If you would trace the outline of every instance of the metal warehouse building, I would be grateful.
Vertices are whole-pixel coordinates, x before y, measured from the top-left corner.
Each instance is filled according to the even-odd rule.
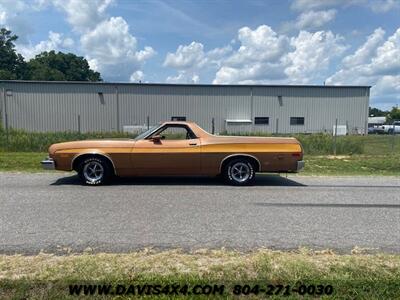
[[[133,130],[155,124],[165,120],[193,120],[208,131],[223,132],[239,132],[260,131],[274,133],[300,133],[332,132],[337,118],[339,125],[345,125],[349,134],[367,134],[367,124],[370,86],[328,86],[284,85],[196,85],[162,84],[108,83],[73,82],[0,81],[2,128],[16,128],[31,131],[112,131]]]

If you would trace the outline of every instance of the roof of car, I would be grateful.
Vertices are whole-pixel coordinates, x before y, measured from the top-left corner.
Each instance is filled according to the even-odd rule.
[[[195,122],[189,121],[164,121],[166,122],[161,122],[161,124],[181,124],[183,125],[196,124]]]

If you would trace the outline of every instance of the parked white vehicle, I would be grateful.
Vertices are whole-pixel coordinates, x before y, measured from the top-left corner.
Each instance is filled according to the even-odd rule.
[[[393,130],[395,134],[400,134],[400,121],[394,121],[393,124],[387,125],[382,125],[377,127],[382,130],[384,131],[382,132],[389,134],[393,134]]]

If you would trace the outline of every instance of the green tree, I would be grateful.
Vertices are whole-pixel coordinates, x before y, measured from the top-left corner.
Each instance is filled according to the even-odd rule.
[[[87,61],[85,58],[77,56],[71,53],[66,54],[66,53],[52,51],[48,52],[42,52],[33,59],[28,62],[29,76],[29,80],[68,81],[102,81],[100,74],[101,73],[91,70]]]
[[[387,118],[389,123],[392,123],[393,121],[400,120],[400,109],[397,107],[392,107],[392,109],[389,113]]]
[[[19,38],[15,35],[12,35],[10,31],[5,28],[1,28],[0,31],[0,79],[5,80],[25,79],[26,75],[26,64],[22,56],[16,52],[14,42]]]
[[[384,116],[386,116],[390,113],[387,111],[383,111],[377,108],[369,107],[369,116],[379,117]]]

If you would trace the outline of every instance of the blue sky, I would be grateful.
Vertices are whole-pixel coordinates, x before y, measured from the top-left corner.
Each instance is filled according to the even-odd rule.
[[[143,82],[251,84],[323,84],[372,85],[371,104],[386,109],[400,103],[400,0],[272,0],[268,1],[186,0],[0,0],[0,26],[8,27],[20,37],[16,47],[28,60],[42,51],[56,50],[75,53],[87,58],[92,68],[99,70],[106,81]]]

